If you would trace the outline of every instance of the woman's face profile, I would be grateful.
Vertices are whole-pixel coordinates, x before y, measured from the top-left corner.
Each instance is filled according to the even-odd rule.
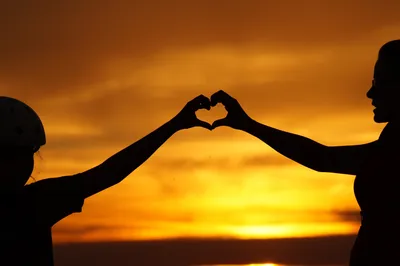
[[[375,65],[374,72],[374,77],[372,82],[372,86],[367,93],[367,97],[372,100],[372,105],[376,108],[373,110],[374,116],[374,122],[380,123],[389,122],[395,120],[400,120],[400,83],[399,70],[381,60],[378,59]]]

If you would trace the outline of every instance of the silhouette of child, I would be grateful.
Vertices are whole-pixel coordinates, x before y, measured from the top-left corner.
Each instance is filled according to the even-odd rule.
[[[211,129],[211,125],[196,118],[195,112],[201,108],[210,109],[210,102],[207,97],[200,95],[185,105],[181,112],[172,119],[148,135],[112,156],[101,164],[87,171],[74,175],[45,179],[26,185],[34,166],[34,155],[46,142],[45,131],[39,116],[27,105],[19,100],[4,96],[0,97],[0,174],[2,182],[0,188],[1,215],[0,224],[2,246],[0,250],[1,265],[42,266],[48,266],[53,265],[52,234],[51,229],[53,225],[65,217],[75,212],[81,212],[84,199],[120,182],[150,157],[159,147],[177,131],[197,126]]]

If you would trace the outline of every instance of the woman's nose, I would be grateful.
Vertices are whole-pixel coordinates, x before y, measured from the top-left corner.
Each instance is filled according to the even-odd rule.
[[[368,91],[366,95],[368,98],[372,99],[374,95],[375,89],[375,88],[373,85]]]

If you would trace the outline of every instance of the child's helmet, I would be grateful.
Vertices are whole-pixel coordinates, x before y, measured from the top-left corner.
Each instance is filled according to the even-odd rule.
[[[4,96],[0,96],[0,146],[4,146],[11,147],[15,146],[30,147],[36,152],[40,147],[46,143],[46,138],[43,125],[39,117],[34,110],[24,103],[16,99]]]

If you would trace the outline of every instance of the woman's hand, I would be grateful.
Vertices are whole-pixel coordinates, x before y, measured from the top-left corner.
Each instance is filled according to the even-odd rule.
[[[225,118],[214,121],[212,125],[212,129],[221,126],[228,126],[232,128],[246,131],[247,127],[252,120],[246,113],[240,105],[237,100],[225,92],[221,90],[211,95],[211,106],[214,106],[220,103],[224,106],[227,112],[227,116]]]

